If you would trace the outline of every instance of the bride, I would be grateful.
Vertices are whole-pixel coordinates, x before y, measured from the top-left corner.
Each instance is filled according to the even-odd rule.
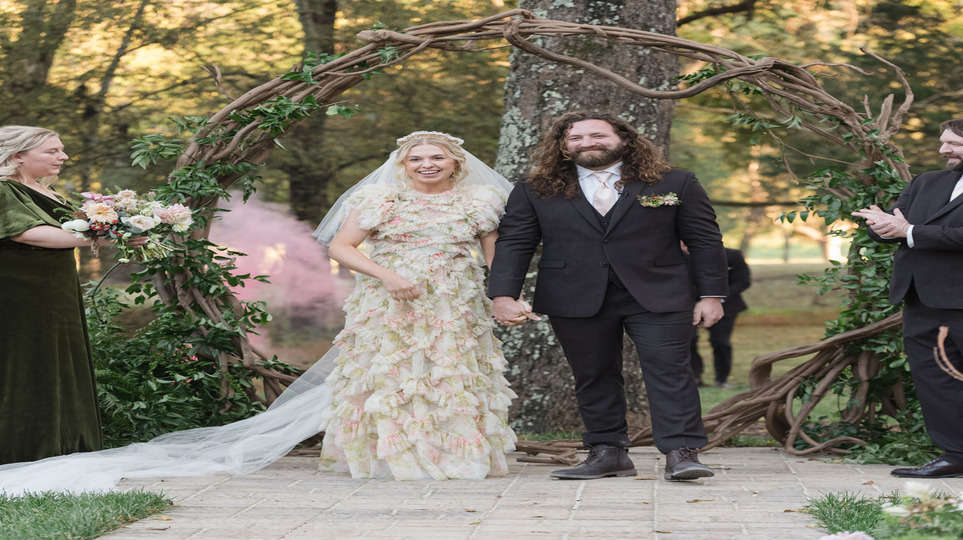
[[[483,478],[507,473],[506,453],[514,448],[515,436],[507,424],[507,409],[513,394],[502,374],[506,363],[494,336],[491,304],[484,291],[481,255],[489,265],[492,258],[497,224],[511,184],[461,147],[462,140],[441,132],[416,131],[402,138],[384,164],[341,196],[315,231],[315,238],[329,246],[329,255],[358,274],[355,289],[345,302],[346,326],[335,338],[335,347],[288,388],[264,413],[229,425],[176,432],[125,447],[0,466],[0,492],[10,495],[49,490],[78,492],[111,490],[121,478],[192,476],[218,473],[247,474],[271,464],[305,439],[324,430],[321,470],[349,471],[352,476],[404,479]]]

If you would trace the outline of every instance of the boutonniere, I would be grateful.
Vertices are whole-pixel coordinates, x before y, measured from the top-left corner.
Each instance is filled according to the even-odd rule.
[[[681,200],[675,192],[669,192],[664,194],[647,196],[639,195],[637,198],[642,207],[677,206],[681,204]]]

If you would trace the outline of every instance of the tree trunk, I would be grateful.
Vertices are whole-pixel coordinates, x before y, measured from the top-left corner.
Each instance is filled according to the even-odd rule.
[[[525,177],[530,165],[529,158],[543,131],[562,113],[578,109],[614,113],[635,125],[668,155],[669,132],[674,101],[644,99],[571,67],[558,64],[515,50],[511,57],[511,68],[507,81],[496,169],[511,180]],[[574,394],[574,384],[570,369],[547,321],[498,330],[511,368],[508,375],[519,398],[513,404],[512,421],[515,428],[524,432],[570,432],[582,429]],[[675,35],[676,0],[633,0],[617,1],[574,0],[564,4],[547,0],[521,0],[519,6],[543,17],[583,23],[628,27]],[[678,61],[674,56],[654,53],[648,49],[614,45],[604,40],[580,38],[538,38],[533,41],[551,50],[578,57],[614,71],[653,89],[668,89],[678,72]],[[648,422],[648,405],[634,348],[626,339],[624,372],[631,426]],[[533,279],[529,279],[524,294],[525,298],[532,298]]]
[[[326,114],[322,110],[300,123],[284,137],[283,144],[287,151],[274,154],[279,167],[289,178],[289,200],[291,208],[298,219],[316,222],[330,205],[325,188],[334,175],[330,161],[325,159],[323,149]],[[294,0],[304,34],[304,53],[319,53],[332,54],[334,50],[334,25],[338,7],[337,0]]]

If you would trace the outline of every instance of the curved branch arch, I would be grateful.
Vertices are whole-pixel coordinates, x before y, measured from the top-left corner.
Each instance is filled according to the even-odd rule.
[[[788,117],[800,112],[810,115],[800,117],[802,126],[835,145],[847,148],[861,158],[850,166],[855,172],[879,160],[887,163],[906,182],[911,176],[899,149],[890,142],[913,102],[913,93],[901,69],[879,56],[863,51],[894,72],[906,95],[896,108],[891,94],[881,104],[875,118],[865,100],[862,112],[825,91],[810,68],[831,66],[863,72],[851,65],[820,63],[797,65],[774,57],[749,58],[734,51],[673,36],[632,29],[540,19],[527,10],[515,9],[473,21],[440,21],[407,28],[403,31],[371,30],[357,34],[366,44],[329,62],[311,67],[309,80],[278,77],[248,91],[214,114],[192,139],[177,161],[177,168],[218,162],[233,165],[264,162],[277,136],[300,118],[294,114],[281,126],[267,126],[251,113],[284,100],[314,109],[335,104],[342,93],[364,81],[364,74],[398,64],[429,48],[455,52],[477,50],[480,43],[503,40],[524,51],[594,73],[627,90],[649,98],[680,99],[693,96],[727,81],[740,80],[756,88],[776,113]],[[765,417],[769,432],[791,453],[806,453],[830,449],[844,442],[863,443],[859,439],[841,438],[818,442],[800,430],[804,420],[838,374],[851,365],[859,372],[860,388],[855,397],[863,402],[847,411],[853,419],[866,412],[866,387],[880,365],[871,353],[848,354],[845,347],[852,342],[897,327],[899,317],[891,317],[856,331],[847,332],[813,345],[765,355],[754,360],[750,378],[752,389],[719,405],[704,418],[712,447]],[[544,49],[531,40],[540,36],[588,36],[651,49],[712,65],[715,74],[679,90],[657,90],[644,87],[618,74],[585,61]],[[163,301],[201,312],[216,322],[239,309],[236,299],[214,301],[189,285],[188,275],[154,275],[154,282]],[[257,365],[268,357],[253,347],[244,335],[235,339],[237,354],[221,357],[221,366],[241,364],[263,379],[267,401],[273,400],[294,377]],[[519,442],[518,448],[531,454],[544,453],[548,457],[532,457],[530,461],[570,463],[580,441],[555,441],[547,443]],[[818,378],[814,399],[794,413],[793,400],[805,376]],[[781,376],[770,379],[772,362],[815,353],[815,357]],[[651,430],[637,428],[631,438],[634,445],[650,443]],[[216,178],[221,187],[230,187],[240,175],[230,172]],[[845,137],[826,124],[812,121],[812,117],[830,120],[852,135]],[[194,208],[211,207],[217,198],[189,201]],[[842,198],[853,194],[827,185],[823,189]],[[799,452],[792,445],[801,436],[811,447]],[[207,230],[199,230],[194,236],[206,238]],[[864,185],[871,185],[872,177],[861,178]],[[892,396],[896,407],[902,396]]]

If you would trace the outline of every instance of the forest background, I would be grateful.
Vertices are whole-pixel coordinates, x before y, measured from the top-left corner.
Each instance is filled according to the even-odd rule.
[[[60,131],[71,158],[58,186],[68,192],[130,188],[143,191],[162,182],[173,163],[145,170],[130,165],[130,140],[154,133],[176,134],[181,117],[207,117],[243,92],[300,64],[306,55],[336,54],[358,47],[357,32],[374,27],[400,28],[436,20],[471,19],[516,7],[501,0],[428,1],[324,0],[152,1],[0,0],[0,124],[38,124]],[[499,135],[504,112],[504,87],[510,64],[509,47],[467,53],[427,52],[375,76],[344,95],[344,102],[282,138],[260,173],[262,180],[252,213],[231,212],[212,238],[253,255],[245,268],[274,275],[275,289],[287,287],[291,294],[268,299],[275,318],[267,335],[288,355],[316,358],[335,328],[346,276],[328,268],[319,246],[301,242],[340,192],[376,167],[394,146],[394,138],[416,129],[444,130],[466,139],[465,146],[487,163],[499,163]],[[960,115],[959,100],[963,95],[963,2],[948,0],[871,1],[755,0],[716,2],[679,0],[676,13],[677,35],[752,55],[774,56],[796,63],[837,62],[865,68],[867,76],[840,69],[824,81],[829,92],[858,104],[866,94],[872,104],[901,89],[891,74],[859,51],[862,46],[904,68],[917,100],[897,140],[915,173],[944,166],[936,151],[939,121]],[[695,171],[715,203],[727,245],[744,249],[755,269],[769,262],[811,262],[816,270],[826,259],[844,256],[847,250],[826,232],[851,223],[825,224],[816,218],[784,224],[775,219],[807,192],[794,183],[820,165],[797,153],[788,152],[735,116],[723,91],[713,91],[676,103],[672,116],[670,158],[676,166]],[[799,307],[799,293],[782,291],[791,280],[776,287],[756,286],[755,309]],[[834,151],[807,134],[789,130],[784,143],[832,157]],[[306,283],[318,282],[312,309],[286,309],[290,299],[305,296]],[[97,278],[103,270],[99,260],[81,253],[84,277]],[[831,318],[825,301],[813,300],[802,307],[818,304],[813,320]],[[278,260],[293,266],[296,258],[307,275],[279,267]],[[680,73],[690,73],[700,66],[681,64]]]

